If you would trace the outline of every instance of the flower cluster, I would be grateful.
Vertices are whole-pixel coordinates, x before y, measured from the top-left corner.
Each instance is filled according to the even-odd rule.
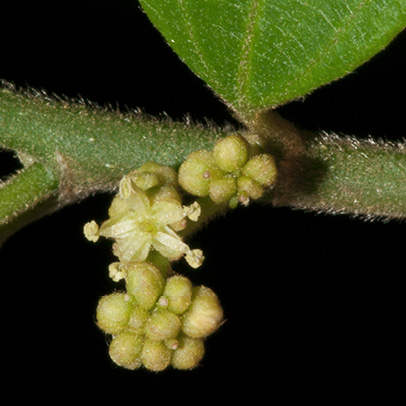
[[[165,279],[166,270],[162,270],[151,263],[146,262],[132,263],[125,271],[126,292],[117,292],[101,298],[97,308],[97,324],[106,333],[114,335],[109,347],[110,358],[117,364],[128,369],[136,369],[142,366],[153,371],[162,371],[170,365],[177,369],[190,369],[196,367],[204,355],[204,338],[216,330],[222,321],[223,311],[218,298],[212,290],[204,286],[193,286],[189,279],[180,275],[173,275]]]
[[[195,268],[201,265],[204,258],[201,250],[191,250],[176,233],[187,226],[187,218],[196,222],[200,213],[200,207],[196,202],[190,206],[182,206],[182,200],[177,188],[177,174],[174,169],[151,162],[149,162],[137,170],[123,177],[120,183],[119,192],[114,199],[109,210],[110,218],[99,227],[95,221],[86,224],[84,228],[85,236],[90,240],[96,242],[100,236],[114,239],[113,252],[119,259],[120,264],[127,265],[132,262],[145,261],[149,253],[153,249],[159,252],[165,257],[174,260],[184,256],[190,265]]]
[[[216,203],[228,203],[233,209],[239,202],[245,205],[252,199],[259,199],[265,191],[275,184],[277,176],[276,164],[273,155],[263,153],[254,155],[251,146],[240,134],[233,134],[217,142],[212,151],[204,150],[195,151],[189,155],[179,169],[179,184],[186,191],[197,196],[209,196]]]
[[[255,153],[245,138],[237,134],[232,134],[216,143],[212,151],[200,150],[189,155],[177,173],[173,168],[149,162],[122,178],[119,185],[119,190],[109,209],[109,218],[99,226],[94,220],[84,226],[84,234],[91,241],[96,242],[102,236],[113,240],[113,252],[118,260],[109,266],[110,277],[117,282],[124,279],[125,290],[101,297],[97,309],[97,323],[101,330],[113,336],[109,348],[110,357],[116,364],[128,369],[136,369],[142,366],[153,371],[161,371],[171,366],[177,369],[190,369],[196,367],[204,355],[204,339],[219,327],[223,319],[223,312],[219,299],[212,290],[204,286],[193,286],[190,280],[172,272],[171,262],[184,257],[191,267],[198,268],[205,259],[201,250],[190,248],[178,234],[187,227],[189,221],[198,221],[201,209],[200,204],[182,205],[182,190],[198,197],[209,196],[214,204],[225,203],[232,208],[241,203],[246,206],[251,199],[258,199],[275,183],[277,175],[275,161],[272,155],[264,153]]]
[[[152,371],[161,371],[170,365],[178,369],[189,369],[197,366],[204,354],[204,339],[221,325],[223,313],[219,300],[212,290],[203,286],[194,287],[188,278],[173,274],[170,262],[183,257],[194,268],[200,266],[204,259],[201,249],[190,249],[177,233],[186,227],[188,220],[197,221],[200,214],[200,206],[195,202],[187,207],[183,205],[177,181],[177,172],[171,168],[150,162],[123,177],[120,182],[118,194],[114,197],[109,212],[109,218],[99,226],[94,220],[84,226],[84,234],[91,241],[96,242],[101,237],[114,239],[113,252],[118,260],[109,266],[110,277],[117,282],[124,279],[126,290],[105,296],[100,299],[97,310],[97,323],[101,330],[112,335],[109,351],[110,357],[117,364],[130,370],[143,366]]]

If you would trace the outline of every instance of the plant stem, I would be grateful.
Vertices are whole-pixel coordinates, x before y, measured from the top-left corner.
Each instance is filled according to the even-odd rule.
[[[83,102],[76,102],[52,99],[43,95],[24,94],[5,88],[0,88],[0,145],[15,151],[23,162],[39,162],[61,176],[61,185],[64,189],[63,193],[69,193],[74,197],[85,197],[93,192],[113,189],[123,175],[149,161],[156,161],[162,164],[177,167],[190,152],[197,149],[211,148],[215,141],[229,130],[206,126],[172,121],[168,119],[155,119],[139,113],[122,113],[90,105]]]
[[[3,239],[17,229],[40,216],[99,191],[113,190],[122,176],[150,160],[177,168],[190,152],[201,149],[211,149],[217,140],[231,132],[233,128],[220,128],[154,119],[141,114],[125,114],[90,106],[85,103],[51,99],[43,95],[25,94],[3,87],[0,91],[0,147],[15,150],[26,168],[6,183],[0,190],[0,230]],[[272,112],[260,115],[251,123],[245,134],[249,140],[261,150],[275,154],[279,170],[278,182],[266,199],[274,205],[328,213],[344,213],[371,218],[406,218],[406,148],[404,144],[397,145],[380,141],[364,140],[323,134],[316,136],[300,131]],[[189,235],[213,218],[226,211],[226,207],[219,206],[202,199],[202,218],[185,230],[184,236]]]
[[[58,188],[58,181],[53,174],[42,165],[43,164],[35,163],[23,169],[0,186],[0,245],[10,235],[26,224],[26,223],[42,216],[45,208],[49,211],[51,206],[56,206],[56,196]]]
[[[38,210],[33,210],[37,202],[45,203],[45,198],[52,189],[54,200],[48,204],[41,204],[42,215],[86,197],[97,192],[114,190],[123,175],[149,161],[154,161],[177,168],[189,153],[198,149],[211,149],[215,141],[228,133],[231,128],[220,128],[209,125],[195,125],[189,122],[174,122],[167,118],[153,118],[137,112],[122,113],[105,108],[97,107],[83,101],[59,100],[33,91],[20,93],[7,84],[0,88],[0,147],[15,151],[26,169],[13,178],[2,191],[0,195],[0,220],[3,224],[1,231],[3,239],[17,229],[13,224],[25,224],[38,217]],[[32,180],[33,189],[26,189],[27,197],[18,188],[27,187],[27,178]],[[50,183],[39,182],[41,170],[48,174]],[[22,213],[24,218],[21,222],[17,221],[17,216]]]
[[[358,140],[354,138],[323,134],[307,141],[304,154],[298,155],[287,155],[281,160],[279,181],[273,193],[272,202],[278,206],[289,206],[294,208],[327,213],[343,213],[370,219],[378,218],[385,219],[406,217],[406,144],[397,144],[369,139],[365,140]]]

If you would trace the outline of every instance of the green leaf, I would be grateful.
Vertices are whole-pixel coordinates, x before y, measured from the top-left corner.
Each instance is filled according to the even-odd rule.
[[[347,74],[379,52],[406,26],[406,0],[161,0],[140,0],[141,4],[153,24],[158,28],[169,44],[185,63],[200,77],[241,117],[247,119],[258,110],[277,106],[304,95],[321,86]]]

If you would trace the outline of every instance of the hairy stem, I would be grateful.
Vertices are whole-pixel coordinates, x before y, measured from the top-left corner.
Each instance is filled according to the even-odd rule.
[[[61,187],[65,188],[66,193],[87,195],[93,191],[110,190],[124,174],[148,161],[156,161],[165,165],[178,166],[191,151],[203,148],[211,148],[216,139],[224,135],[227,130],[184,122],[174,122],[168,119],[155,119],[139,113],[123,113],[90,105],[89,103],[57,100],[41,94],[16,92],[3,86],[0,90],[0,146],[16,151],[23,164],[27,162],[39,162],[61,176]]]
[[[10,235],[26,224],[26,223],[42,216],[46,206],[49,211],[50,207],[56,205],[56,196],[58,188],[58,181],[54,175],[41,164],[35,163],[23,169],[0,186],[0,245]]]
[[[91,105],[82,101],[60,100],[33,91],[20,93],[7,84],[0,88],[0,147],[15,151],[27,171],[17,174],[12,183],[16,185],[24,182],[25,176],[33,176],[34,169],[41,168],[57,181],[55,196],[57,201],[43,209],[47,212],[82,199],[96,192],[114,190],[123,175],[149,161],[154,161],[177,168],[189,153],[197,149],[211,148],[215,141],[228,133],[231,128],[219,128],[209,125],[195,125],[189,122],[174,122],[167,118],[157,119],[135,112],[124,113]],[[4,189],[0,197],[3,214],[3,223],[2,236],[10,235],[13,229],[8,212],[16,213],[13,218],[19,217],[20,207],[26,207],[24,223],[29,223],[31,210],[37,201],[43,201],[43,196],[48,195],[50,185],[33,182],[36,187],[32,191],[28,200],[21,195],[21,202],[16,196],[12,197],[11,184]]]
[[[327,213],[343,213],[370,219],[380,218],[385,219],[406,217],[406,144],[397,144],[369,139],[365,140],[358,140],[354,138],[323,134],[306,141],[304,153],[296,155],[287,154],[280,162],[280,178],[272,197],[273,204],[280,206],[289,206],[294,208]]]
[[[9,87],[2,87],[0,91],[0,146],[15,151],[26,168],[6,183],[0,190],[0,206],[1,236],[3,240],[20,227],[37,218],[98,191],[113,190],[122,176],[148,161],[154,161],[177,168],[190,152],[201,149],[211,149],[216,141],[231,132],[233,128],[220,128],[154,119],[141,114],[125,114],[92,106],[86,103],[52,99],[42,94],[17,92]],[[371,218],[406,218],[406,145],[322,134],[317,136],[299,130],[272,112],[260,113],[249,125],[244,135],[261,150],[274,154],[278,162],[279,173],[277,185],[266,197],[273,205],[330,213],[344,213]],[[185,230],[184,236],[190,235],[213,218],[225,212],[227,208],[202,199],[203,217]]]

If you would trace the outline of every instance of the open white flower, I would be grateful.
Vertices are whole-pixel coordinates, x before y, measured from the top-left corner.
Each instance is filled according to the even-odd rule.
[[[203,262],[203,256],[200,251],[190,249],[173,229],[170,225],[177,225],[192,213],[196,214],[196,204],[192,209],[182,206],[180,197],[172,186],[163,187],[153,195],[149,195],[141,189],[128,177],[124,177],[120,184],[120,191],[114,200],[110,212],[110,218],[102,224],[98,231],[92,222],[92,227],[88,226],[88,238],[94,241],[100,236],[111,238],[115,240],[113,247],[114,254],[118,257],[121,263],[125,265],[132,261],[144,261],[152,248],[156,250],[169,259],[177,259],[186,254],[186,259],[193,267],[197,267]]]

